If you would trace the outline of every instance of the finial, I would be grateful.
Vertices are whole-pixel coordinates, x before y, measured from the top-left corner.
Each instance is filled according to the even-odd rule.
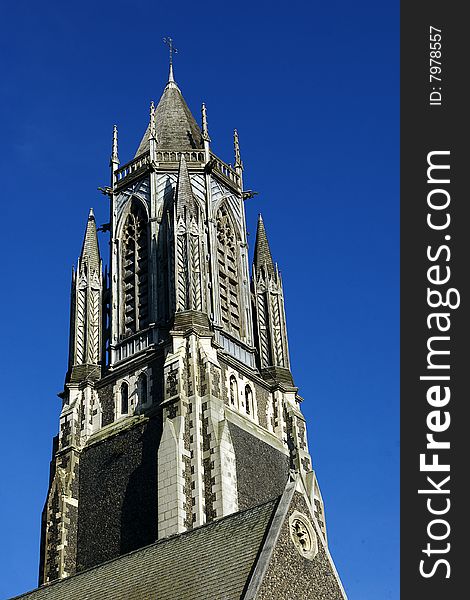
[[[169,46],[169,74],[168,83],[173,83],[175,82],[174,78],[173,69],[173,54],[179,53],[176,47],[174,47],[172,38],[168,37],[166,37],[162,39],[164,43]]]
[[[94,221],[94,213],[93,208],[90,208],[88,219],[88,220],[92,220],[93,219]]]
[[[202,103],[201,111],[202,117],[202,136],[204,141],[210,141],[210,138],[208,132],[207,112],[205,103]]]
[[[235,160],[235,165],[236,169],[237,167],[243,169],[243,165],[241,160],[239,142],[238,133],[236,129],[234,131],[234,140]]]
[[[115,163],[119,164],[118,151],[118,132],[117,125],[113,125],[113,139],[112,146],[111,163]]]
[[[155,117],[155,107],[153,99],[150,104],[150,124],[149,122],[150,128],[150,137],[152,138],[156,138]]]

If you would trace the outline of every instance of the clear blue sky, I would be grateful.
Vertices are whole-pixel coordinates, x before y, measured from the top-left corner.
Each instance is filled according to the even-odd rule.
[[[175,77],[197,120],[202,100],[206,102],[213,150],[228,162],[232,161],[232,131],[238,127],[245,170],[245,185],[260,192],[246,203],[250,244],[254,244],[257,212],[262,211],[274,256],[283,272],[292,366],[308,422],[310,447],[325,501],[330,547],[350,600],[398,599],[399,438],[398,423],[398,281],[399,1],[259,2],[203,2],[95,1],[38,3],[20,0],[3,4],[0,31],[1,80],[0,155],[2,221],[0,274],[2,285],[1,404],[0,595],[2,599],[35,587],[37,581],[40,516],[47,489],[51,441],[58,428],[59,398],[67,363],[70,270],[79,253],[89,208],[93,205],[99,224],[108,221],[106,199],[95,188],[109,183],[108,164],[113,123],[119,125],[121,162],[131,159],[147,124],[149,100],[158,101],[167,77],[167,52],[161,37],[172,36],[179,51],[175,61]]]

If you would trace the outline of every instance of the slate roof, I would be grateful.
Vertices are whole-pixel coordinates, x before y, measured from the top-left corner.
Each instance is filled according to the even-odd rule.
[[[240,599],[259,553],[279,499],[275,499],[262,505],[223,518],[188,532],[167,538],[78,574],[16,597],[27,600],[230,600]]]
[[[177,84],[170,78],[155,110],[155,119],[157,143],[156,145],[158,149],[170,149],[183,151],[194,149],[203,149],[203,144],[202,133],[190,110],[187,105]],[[149,150],[150,125],[148,126],[135,156],[137,156]]]

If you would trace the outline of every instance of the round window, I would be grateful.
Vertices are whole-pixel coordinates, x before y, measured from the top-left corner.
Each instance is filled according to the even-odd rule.
[[[316,534],[312,525],[307,516],[295,510],[289,518],[289,528],[291,538],[297,550],[301,556],[312,561],[318,552],[318,542]]]

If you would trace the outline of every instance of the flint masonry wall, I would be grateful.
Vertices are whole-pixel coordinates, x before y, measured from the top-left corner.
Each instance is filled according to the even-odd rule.
[[[260,590],[256,596],[256,600],[289,600],[293,598],[316,598],[324,600],[346,600],[338,583],[331,563],[320,540],[318,544],[318,553],[312,561],[301,556],[297,551],[292,541],[289,530],[289,516],[296,510],[306,515],[311,514],[301,493],[295,492],[288,513],[284,522],[269,565]]]
[[[289,476],[289,457],[268,444],[237,426],[229,422],[229,427],[236,458],[237,483],[239,511],[250,507],[258,505],[282,494]]]
[[[157,451],[161,433],[161,423],[159,418],[153,417],[82,450],[80,465],[80,477],[77,562],[77,572],[155,541],[157,536]]]

